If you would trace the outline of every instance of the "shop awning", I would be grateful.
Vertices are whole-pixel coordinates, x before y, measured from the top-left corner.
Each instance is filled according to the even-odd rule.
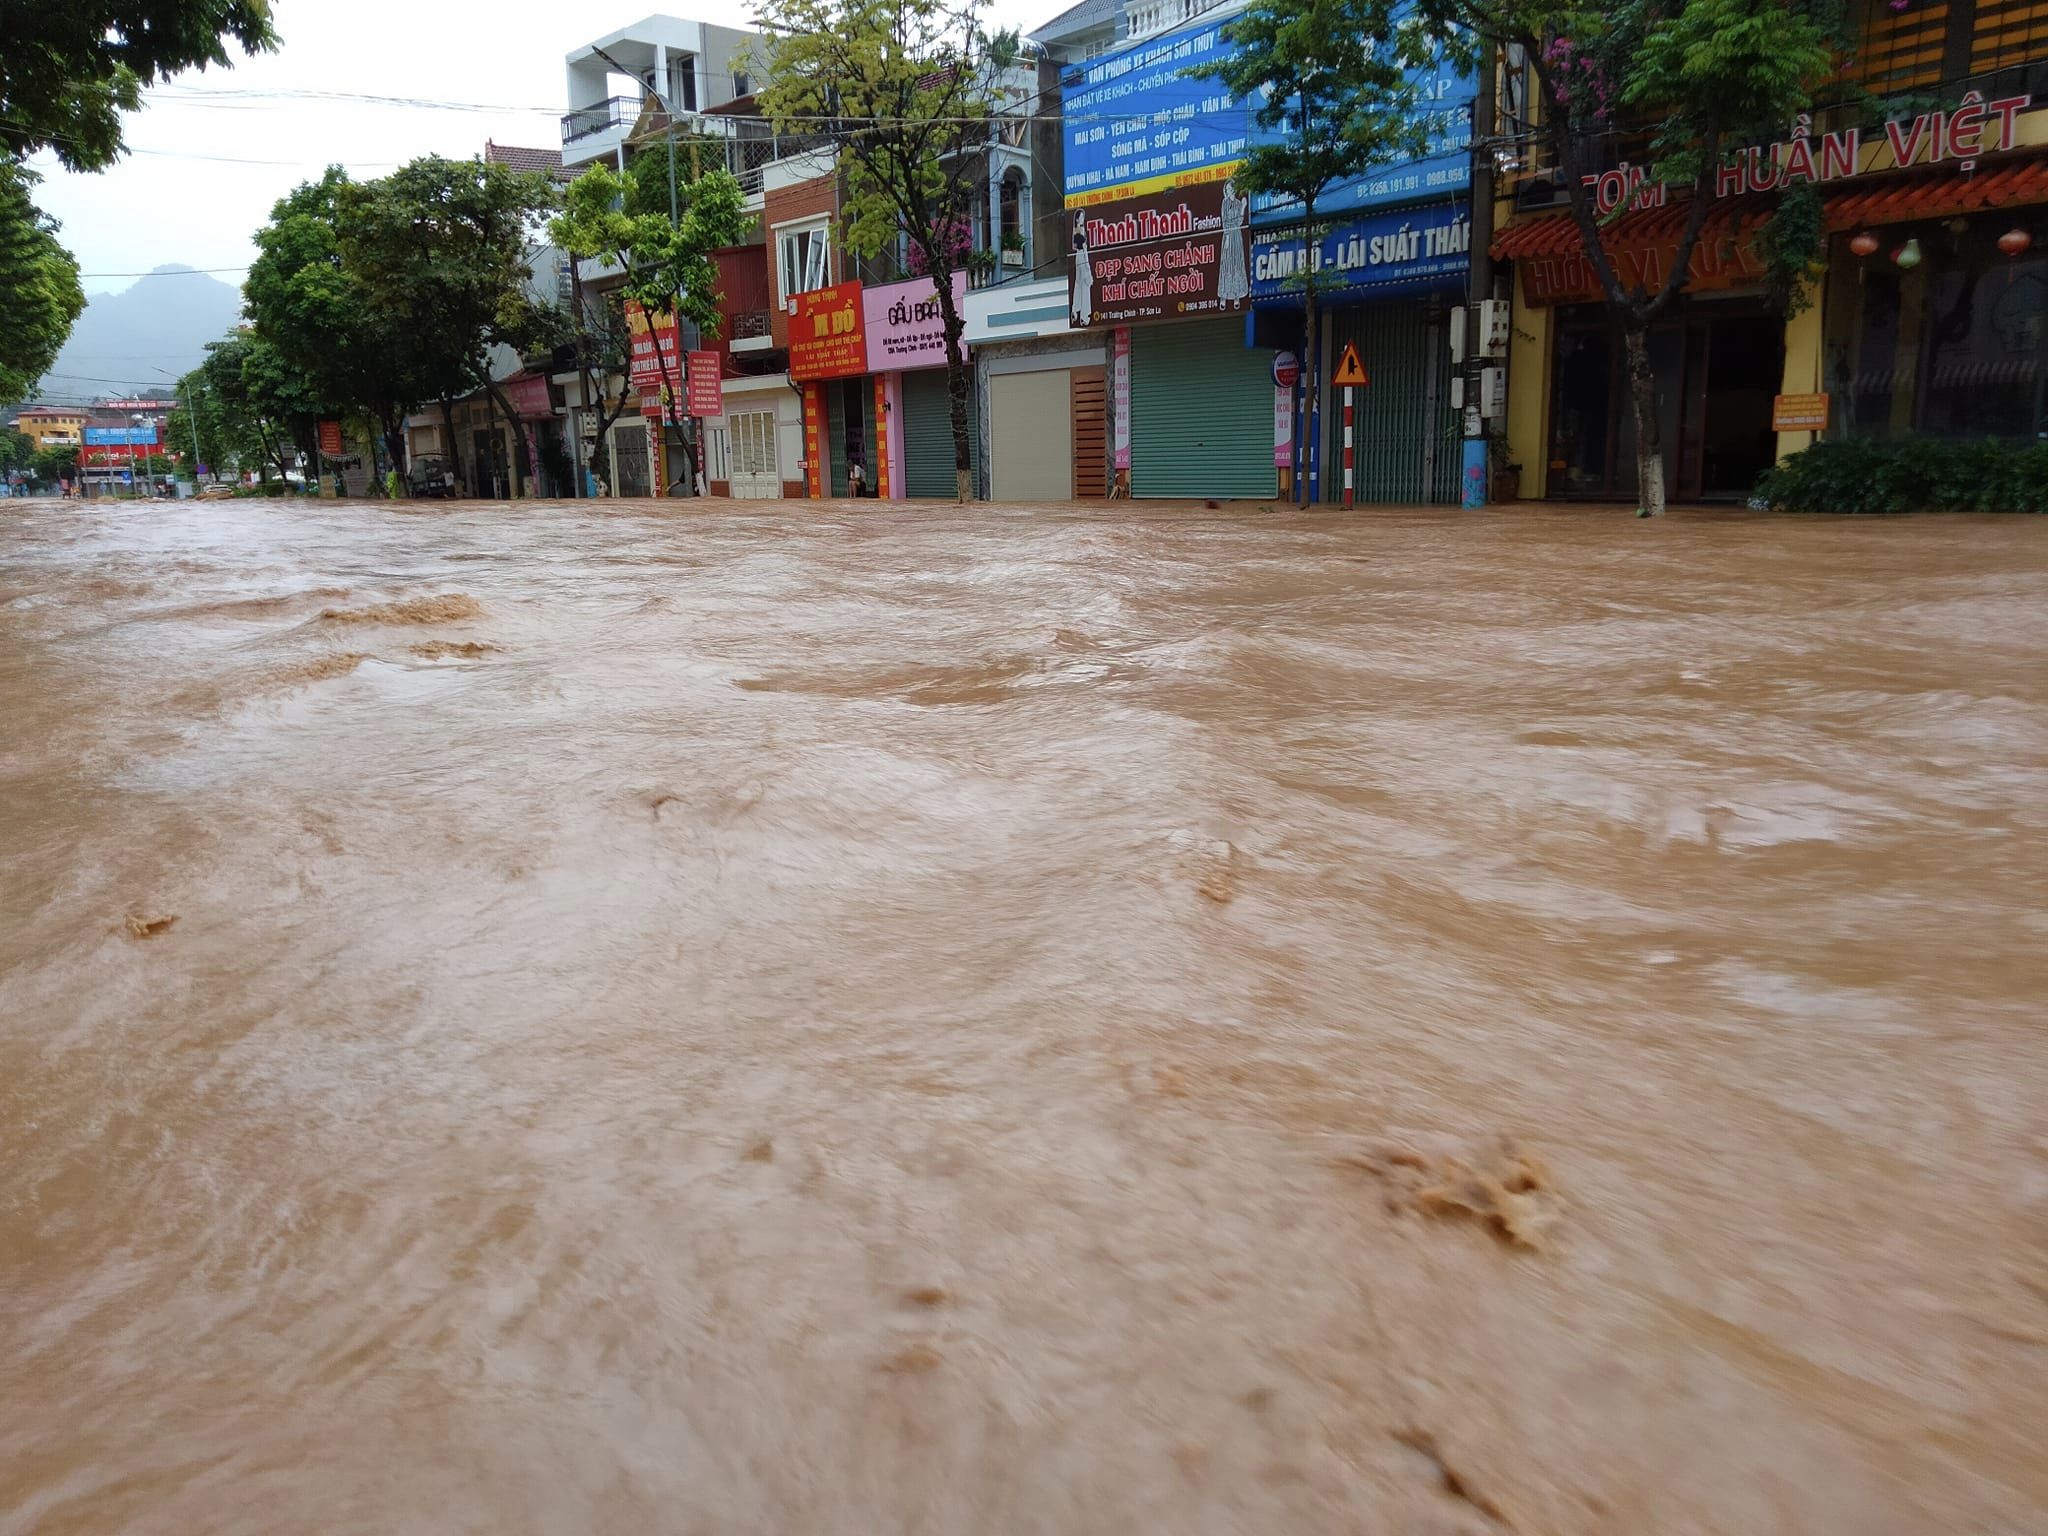
[[[1950,164],[1835,183],[1823,198],[1825,227],[1832,232],[1870,225],[1946,217],[1995,208],[2048,202],[2048,154],[2032,153],[1986,160],[1971,173]],[[1577,226],[1569,212],[1555,212],[1515,222],[1495,236],[1490,248],[1497,261],[1571,257],[1583,251]],[[1635,211],[1603,227],[1602,243],[1612,249],[1676,242],[1682,234],[1691,204],[1681,197],[1662,207]],[[1707,219],[1701,243],[1711,245],[1724,236],[1742,234],[1766,218],[1774,198],[1748,196],[1730,199]]]
[[[1490,246],[1495,260],[1517,260],[1578,255],[1583,248],[1577,224],[1569,212],[1547,214],[1514,223],[1497,235]],[[1689,200],[1680,199],[1658,208],[1641,209],[1624,215],[1602,227],[1602,243],[1610,249],[1675,243],[1682,237],[1690,210]],[[1768,208],[1767,202],[1748,196],[1730,199],[1707,218],[1700,240],[1707,245],[1761,222]]]
[[[1901,174],[1869,179],[1865,185],[1851,182],[1824,197],[1825,223],[1831,233],[1871,225],[1947,217],[1990,209],[2048,202],[2048,155],[2032,154],[1982,162],[1974,172],[1964,173],[1953,167],[1927,167]]]

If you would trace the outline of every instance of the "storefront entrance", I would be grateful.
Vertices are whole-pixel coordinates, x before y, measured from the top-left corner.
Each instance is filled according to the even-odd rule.
[[[737,499],[773,499],[782,495],[776,448],[777,414],[772,410],[733,412],[729,416],[730,493]]]
[[[1685,300],[1676,317],[1651,330],[1650,355],[1658,387],[1667,494],[1675,501],[1744,499],[1776,457],[1771,405],[1784,377],[1784,322],[1751,300]],[[1581,306],[1560,311],[1552,398],[1550,489],[1552,496],[1628,500],[1637,495],[1636,430],[1627,388],[1624,343],[1605,306]]]
[[[873,382],[867,375],[829,381],[823,386],[827,401],[829,486],[832,498],[877,495],[875,446],[877,442]]]

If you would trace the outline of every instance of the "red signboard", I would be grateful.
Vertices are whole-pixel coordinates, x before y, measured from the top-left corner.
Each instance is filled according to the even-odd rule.
[[[1120,325],[1242,312],[1249,304],[1248,200],[1231,182],[1213,181],[1074,211],[1070,301],[1076,326]]]
[[[341,457],[345,451],[341,421],[329,419],[318,422],[318,447],[321,454],[330,457]]]
[[[857,376],[868,372],[861,283],[845,282],[796,296],[789,327],[789,377],[801,381]]]
[[[803,392],[803,402],[806,480],[809,496],[820,499],[826,495],[825,482],[824,436],[826,420],[826,411],[823,391],[814,385],[807,385]]]
[[[687,353],[687,406],[689,415],[701,418],[716,417],[723,414],[722,393],[722,354],[712,350],[700,350]]]
[[[629,377],[632,387],[640,395],[642,415],[658,416],[664,413],[669,380],[681,380],[683,364],[678,351],[678,338],[674,315],[665,311],[657,314],[651,320],[637,302],[628,301],[626,307],[629,336]]]

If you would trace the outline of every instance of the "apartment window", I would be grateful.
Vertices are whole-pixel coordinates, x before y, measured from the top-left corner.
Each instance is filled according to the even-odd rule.
[[[813,226],[785,230],[780,233],[778,272],[779,297],[785,304],[792,296],[826,287],[829,283],[829,223],[821,223]]]

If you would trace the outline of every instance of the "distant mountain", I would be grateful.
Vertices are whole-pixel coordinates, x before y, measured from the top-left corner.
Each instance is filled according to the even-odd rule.
[[[240,289],[186,267],[167,264],[118,293],[92,295],[40,391],[43,397],[67,402],[109,395],[169,393],[169,382],[203,361],[205,345],[229,332],[241,319]]]

